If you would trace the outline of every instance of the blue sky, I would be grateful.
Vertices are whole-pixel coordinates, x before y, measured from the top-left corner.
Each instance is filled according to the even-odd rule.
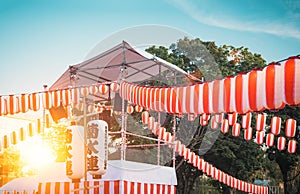
[[[0,5],[0,61],[1,65],[0,78],[0,95],[15,94],[42,91],[44,84],[51,85],[68,67],[84,60],[89,52],[100,42],[111,35],[123,29],[135,26],[150,24],[168,26],[175,28],[206,41],[214,41],[219,45],[247,46],[252,52],[261,54],[268,62],[277,61],[287,57],[300,54],[300,0],[230,0],[226,1],[218,0],[153,0],[149,1],[133,0],[124,1],[80,0],[1,0]],[[166,39],[171,38],[165,35]]]

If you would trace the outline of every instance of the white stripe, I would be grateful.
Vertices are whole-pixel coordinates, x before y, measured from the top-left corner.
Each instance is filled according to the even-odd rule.
[[[179,110],[180,99],[179,98],[179,87],[177,87],[176,90],[176,113],[180,113]]]
[[[182,109],[182,113],[187,113],[186,106],[186,87],[183,87],[182,98],[181,97],[182,102],[181,100]]]
[[[220,83],[219,88],[219,104],[218,109],[219,107],[219,112],[223,112],[225,111],[224,108],[224,79],[222,79],[221,81],[220,79],[219,85]]]
[[[204,113],[203,106],[203,85],[205,84],[200,84],[199,87],[199,94],[198,109],[199,109],[198,112],[199,110],[198,114],[203,114]]]
[[[274,93],[274,102],[275,108],[280,108],[280,107],[284,101],[283,94],[284,90],[282,90],[284,86],[283,82],[284,78],[284,73],[283,75],[284,70],[282,66],[278,65],[275,65],[275,80]]]
[[[161,111],[166,112],[168,111],[168,104],[171,108],[172,103],[171,92],[170,93],[170,99],[168,99],[168,91],[172,91],[171,90],[170,88],[163,89],[165,90],[164,103],[166,104],[162,104],[162,108]],[[172,110],[170,107],[170,111],[172,112]]]
[[[231,77],[233,78],[230,78],[230,104],[229,111],[232,112],[236,112],[236,108],[235,103],[236,105],[235,92],[235,77]]]
[[[209,108],[208,106],[209,110],[209,113],[213,113],[214,112],[213,109],[213,99],[212,101],[213,97],[213,83],[215,82],[212,81],[208,83],[208,88],[209,86],[208,90],[209,94]]]
[[[249,83],[249,72],[248,74],[242,75],[243,83],[243,94],[242,98],[244,99],[242,99],[243,113],[245,113],[250,110],[249,99],[248,85]]]
[[[194,99],[195,93],[195,85],[194,85],[190,87],[190,113],[195,113],[194,106],[195,97]]]

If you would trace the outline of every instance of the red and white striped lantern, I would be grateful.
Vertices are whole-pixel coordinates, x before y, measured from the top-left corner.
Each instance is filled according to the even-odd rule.
[[[149,116],[149,112],[147,111],[143,111],[142,114],[142,122],[145,126],[146,125],[148,124]]]
[[[262,97],[266,96],[265,95],[265,87],[263,83],[264,83],[264,78],[263,73],[261,70],[257,69],[255,70],[253,70],[248,73],[248,86],[249,104],[250,110],[255,111],[262,111],[264,108],[264,101]]]
[[[115,82],[112,82],[110,85],[110,90],[114,92],[117,92],[119,89],[119,84]]]
[[[88,88],[84,86],[85,87],[81,87],[80,90],[80,95],[84,97],[88,96],[89,94],[89,89]]]
[[[228,123],[231,127],[232,126],[237,122],[237,118],[238,114],[235,112],[233,113],[229,113],[228,116]]]
[[[256,119],[256,130],[259,131],[263,131],[265,129],[266,119],[266,115],[264,114],[257,114]]]
[[[283,64],[284,76],[284,99],[285,103],[286,103],[293,106],[294,105],[299,105],[300,103],[300,61],[299,57],[293,57],[289,59]]]
[[[274,145],[274,143],[275,135],[271,133],[269,133],[268,135],[267,133],[266,140],[266,145],[270,147]]]
[[[200,120],[199,119],[200,125],[205,126],[208,124],[208,120],[206,119],[205,118],[202,114],[199,118]]]
[[[222,121],[221,128],[221,132],[225,134],[229,132],[229,126],[228,121],[229,120],[225,119]]]
[[[164,140],[165,139],[166,129],[164,127],[160,127],[159,130],[159,134],[158,138],[161,140]]]
[[[240,75],[235,76],[235,101],[236,111],[241,114],[243,114],[249,111],[249,100],[248,83],[249,81],[248,74],[242,73],[238,74]]]
[[[281,125],[281,118],[277,116],[273,116],[275,117],[272,117],[270,127],[270,132],[275,135],[278,135],[280,133]]]
[[[33,93],[29,95],[29,108],[34,111],[38,111],[40,108],[40,100],[39,96],[40,97],[38,93]]]
[[[28,111],[29,107],[29,98],[27,94],[21,94],[19,108],[20,106],[20,110],[22,113],[26,113]],[[0,101],[0,109],[1,107],[1,99]],[[0,111],[1,113],[1,109]]]
[[[216,121],[215,115],[213,116],[212,117],[210,122],[211,126],[210,124],[211,129],[217,129],[218,127],[218,123]]]
[[[297,147],[296,143],[297,144],[296,140],[292,140],[294,139],[290,140],[289,139],[288,146],[288,152],[292,154],[296,152]]]
[[[286,144],[286,140],[284,136],[283,138],[282,136],[278,138],[277,143],[277,149],[281,151],[285,149]]]
[[[79,88],[72,88],[71,91],[71,95],[72,103],[74,104],[78,104],[80,101],[80,95]]]
[[[60,90],[61,94],[61,98],[63,105],[67,106],[70,105],[71,101],[71,93],[70,89],[63,89],[65,90]]]
[[[256,140],[257,144],[261,145],[262,144],[264,143],[264,138],[265,132],[263,131],[257,131],[256,134]]]
[[[241,127],[239,123],[235,123],[232,128],[232,136],[237,137],[240,135],[240,129]]]
[[[284,105],[283,100],[283,94],[282,90],[283,86],[283,75],[282,66],[278,63],[272,63],[263,69],[263,72],[265,80],[264,79],[265,85],[265,108],[269,109],[270,110],[274,110],[283,108]]]
[[[188,120],[190,121],[194,121],[196,117],[196,115],[194,114],[188,114]]]
[[[143,107],[142,107],[138,105],[135,106],[135,111],[138,112],[142,112],[143,111]]]
[[[98,90],[98,87],[96,85],[92,85],[88,87],[90,88],[88,90],[89,94],[93,95],[97,94]]]
[[[59,91],[52,91],[51,94],[52,101],[52,105],[53,107],[57,107],[61,105],[61,102],[60,95]]]
[[[149,130],[153,130],[154,128],[154,126],[155,118],[151,116],[148,118],[148,128]]]
[[[100,86],[99,84],[99,90],[100,94],[105,95],[103,94],[107,94],[109,90],[109,86],[105,84],[101,84]]]
[[[229,76],[224,79],[224,106],[225,112],[235,112],[236,108],[235,107],[235,78],[233,76]]]
[[[297,127],[296,122],[296,120],[291,118],[286,121],[285,131],[285,135],[290,138],[294,137],[296,132],[296,125]]]
[[[127,107],[127,112],[128,114],[132,114],[134,111],[134,107],[130,104],[128,104]]]
[[[253,113],[249,112],[243,115],[242,116],[242,128],[245,129],[249,128],[251,126],[251,122],[252,114]]]

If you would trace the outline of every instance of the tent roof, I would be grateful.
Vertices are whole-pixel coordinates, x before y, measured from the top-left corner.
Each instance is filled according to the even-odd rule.
[[[146,52],[134,48],[126,42],[124,40],[123,42],[104,52],[90,59],[75,65],[69,66],[69,69],[49,88],[50,90],[61,89],[71,86],[81,86],[113,81],[118,81],[124,78],[126,81],[134,83],[139,83],[155,77],[155,80],[160,79],[157,77],[162,77],[162,72],[171,71],[175,75],[187,75],[187,73],[178,67],[164,60],[154,56]],[[126,69],[125,77],[123,77],[121,71]]]

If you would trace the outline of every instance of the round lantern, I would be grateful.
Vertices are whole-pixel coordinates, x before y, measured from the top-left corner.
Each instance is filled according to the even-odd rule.
[[[291,119],[291,118],[287,120],[286,123],[285,131],[285,135],[290,138],[295,136],[296,130],[296,121],[295,119]]]
[[[299,105],[300,103],[300,75],[300,61],[299,57],[294,57],[289,59],[288,59],[283,66],[284,70],[284,76],[283,74],[284,80],[284,99],[287,104],[292,105]]]
[[[213,115],[215,116],[215,121],[218,123],[222,123],[222,122],[224,118],[224,113],[220,113],[220,114]]]
[[[89,89],[86,87],[82,87],[80,90],[80,92],[81,96],[86,97],[88,94],[89,96]]]
[[[154,133],[152,134],[158,135],[160,126],[159,122],[154,122],[154,126],[152,132]]]
[[[274,134],[270,133],[268,135],[267,133],[266,140],[266,145],[270,147],[274,145],[274,136],[275,138]]]
[[[149,130],[153,130],[154,128],[154,126],[155,118],[151,116],[148,118],[148,128]]]
[[[149,116],[149,112],[148,111],[144,111],[143,113],[142,111],[142,122],[145,126],[146,125],[148,124]]]
[[[20,102],[19,107],[20,107],[20,111],[23,113],[26,113],[28,111],[29,107],[29,98],[27,94],[21,94]],[[1,98],[0,101],[1,103]],[[1,109],[0,111],[1,113]]]
[[[240,135],[240,124],[239,123],[235,123],[232,128],[232,136],[237,137]]]
[[[245,129],[249,128],[251,125],[251,120],[252,116],[251,112],[247,113],[242,116],[242,128]]]
[[[71,138],[71,142],[67,142],[67,147],[68,157],[66,161],[66,175],[74,182],[79,182],[81,178],[85,177],[84,176],[85,171],[84,166],[85,160],[83,159],[87,156],[84,156],[84,144],[83,135],[84,127],[82,126],[69,126],[66,133],[70,134]]]
[[[265,128],[266,119],[266,115],[264,114],[257,114],[256,119],[256,130],[259,131],[263,131]]]
[[[194,121],[196,117],[194,114],[188,114],[188,120],[190,121]]]
[[[208,124],[208,120],[206,120],[204,116],[201,115],[200,118],[199,123],[200,121],[200,125],[205,126]]]
[[[129,104],[128,106],[127,104],[127,112],[128,114],[132,114],[134,110],[134,107],[133,106]]]
[[[100,94],[104,94],[103,95],[108,93],[109,88],[110,87],[105,84],[102,84],[99,86],[99,90]]]
[[[228,121],[229,120],[225,119],[222,121],[221,128],[221,132],[225,134],[229,132],[229,126]]]
[[[40,98],[39,94],[35,93],[33,93],[29,95],[29,108],[34,111],[38,111],[40,108],[40,101],[39,96]]]
[[[71,101],[71,93],[70,89],[65,89],[60,91],[61,93],[61,98],[63,105],[67,106],[70,105]]]
[[[91,95],[95,95],[98,91],[98,87],[94,85],[92,85],[89,87],[89,91],[88,91]]]
[[[143,107],[136,105],[135,107],[135,111],[138,112],[142,112],[143,108]]]
[[[296,140],[289,140],[288,145],[288,152],[292,154],[296,152],[296,144],[297,144]]]
[[[270,132],[275,135],[278,135],[280,133],[281,123],[281,118],[276,116],[272,117],[270,128]]]
[[[119,89],[119,84],[115,82],[112,82],[110,85],[110,90],[114,92],[117,92]]]
[[[264,143],[264,135],[265,135],[264,131],[257,131],[256,134],[256,141],[258,145],[259,143],[259,145]]]
[[[252,127],[248,127],[250,128],[245,129],[244,134],[244,139],[248,141],[252,139],[253,131]]]
[[[229,114],[228,115],[228,123],[230,126],[234,125],[237,121],[237,113],[231,113]]]
[[[107,162],[108,158],[108,125],[105,121],[101,120],[93,120],[88,122],[87,127],[87,144],[86,146],[88,150],[87,163],[87,169],[89,173],[93,176],[93,178],[99,179],[103,175],[106,173]]]
[[[214,115],[211,120],[211,124],[210,122],[211,126],[210,125],[211,129],[217,129],[218,127],[218,122],[217,124],[216,119]]]
[[[286,140],[285,137],[279,137],[277,141],[277,149],[281,151],[285,149]]]

